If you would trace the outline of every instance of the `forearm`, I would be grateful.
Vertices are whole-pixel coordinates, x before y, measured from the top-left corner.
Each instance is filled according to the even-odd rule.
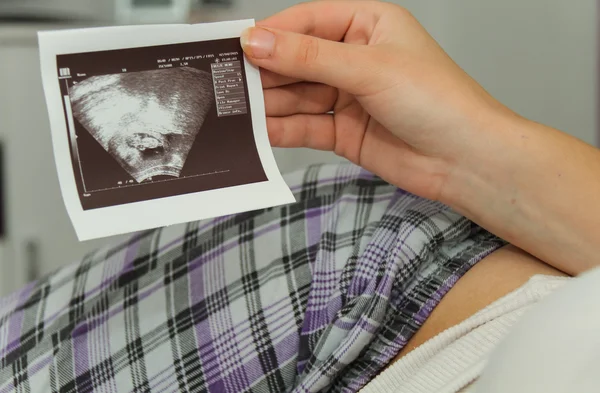
[[[477,137],[469,153],[461,158],[448,181],[442,200],[483,227],[555,267],[569,274],[576,274],[600,264],[600,151],[561,132],[523,119],[503,117],[487,124],[491,128]]]

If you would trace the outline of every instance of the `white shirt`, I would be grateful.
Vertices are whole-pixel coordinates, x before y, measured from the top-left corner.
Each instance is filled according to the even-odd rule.
[[[525,314],[491,355],[488,363],[481,376],[475,385],[474,392],[494,393],[498,392],[557,393],[572,392],[583,393],[600,392],[600,269],[595,269],[571,281]]]

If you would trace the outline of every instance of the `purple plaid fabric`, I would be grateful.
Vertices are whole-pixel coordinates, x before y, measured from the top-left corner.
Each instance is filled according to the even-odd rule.
[[[281,392],[358,391],[393,358],[428,317],[434,307],[461,276],[480,259],[505,243],[441,204],[413,196],[352,165],[316,166],[286,177],[299,202],[291,205],[150,231],[133,236],[127,243],[98,251],[0,301],[0,392]]]

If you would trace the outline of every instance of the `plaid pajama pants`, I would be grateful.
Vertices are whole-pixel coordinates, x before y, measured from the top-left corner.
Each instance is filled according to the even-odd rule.
[[[299,200],[296,204],[138,233],[126,243],[98,251],[0,300],[0,392],[321,392],[356,392],[378,373],[400,351],[445,294],[466,271],[485,256],[505,243],[440,203],[424,200],[391,186],[375,176],[353,165],[324,165],[288,175],[286,179]]]

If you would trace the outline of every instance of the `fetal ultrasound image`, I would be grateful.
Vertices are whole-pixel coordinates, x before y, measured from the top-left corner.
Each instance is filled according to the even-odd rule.
[[[194,141],[214,101],[212,77],[208,72],[186,67],[108,75],[94,76],[74,86],[69,93],[74,117],[117,162],[139,183],[156,176],[179,176]]]
[[[267,180],[254,143],[251,113],[246,104],[249,100],[243,67],[237,67],[236,85],[227,85],[225,79],[217,82],[215,78],[230,77],[226,68],[217,77],[211,66],[244,62],[238,39],[232,39],[57,56],[58,73],[69,132],[74,173],[84,210],[258,182]],[[223,108],[230,101],[235,110],[228,116],[219,116],[216,108]],[[239,87],[235,89],[224,90],[229,86]]]

